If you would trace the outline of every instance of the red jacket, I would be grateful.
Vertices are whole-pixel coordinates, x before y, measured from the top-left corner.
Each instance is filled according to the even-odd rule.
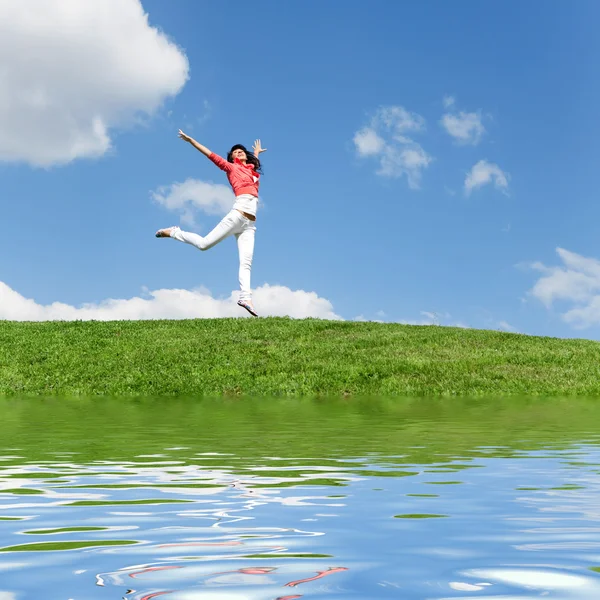
[[[234,163],[230,163],[218,155],[212,152],[208,158],[218,166],[222,170],[226,172],[234,193],[236,197],[243,194],[249,194],[258,197],[259,180],[260,176],[254,169],[254,165],[250,163],[244,165],[238,158],[234,159]]]

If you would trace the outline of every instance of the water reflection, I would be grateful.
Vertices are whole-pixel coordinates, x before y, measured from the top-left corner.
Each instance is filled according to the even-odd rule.
[[[600,452],[598,430],[600,411],[595,401],[455,401],[385,401],[331,402],[251,400],[230,403],[206,401],[2,401],[0,407],[0,537],[0,599],[124,597],[129,600],[213,598],[271,600],[298,598],[533,598],[600,598]]]
[[[310,583],[328,576],[347,571],[346,567],[336,567],[318,571],[314,575],[292,580],[285,583],[279,583],[286,580],[285,574],[286,569],[278,567],[248,567],[225,571],[209,572],[207,568],[196,567],[192,568],[176,565],[167,565],[163,566],[153,566],[135,570],[124,570],[117,573],[97,575],[97,585],[104,586],[109,582],[113,585],[126,585],[127,577],[138,580],[143,580],[143,585],[164,587],[169,585],[180,586],[190,579],[198,589],[198,594],[207,587],[251,587],[255,589],[259,587],[270,588],[280,586],[284,588],[295,588],[303,584]],[[193,590],[189,588],[183,593],[175,590],[167,590],[138,594],[135,589],[128,590],[125,595],[138,600],[146,599],[161,595],[168,596],[173,598],[190,597]],[[301,598],[304,594],[280,595],[276,600],[289,600],[293,598]]]

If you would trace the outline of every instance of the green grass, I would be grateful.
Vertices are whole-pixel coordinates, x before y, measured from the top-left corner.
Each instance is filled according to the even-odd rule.
[[[445,518],[449,515],[431,514],[424,514],[418,513],[416,514],[407,514],[395,515],[394,519],[395,518],[410,519],[418,519],[439,518]]]
[[[104,527],[65,527],[67,528],[44,529],[40,529],[25,531],[21,532],[25,534],[42,535],[48,535],[68,533],[90,532],[105,531],[110,528]]]
[[[74,550],[105,546],[121,546],[138,544],[140,542],[127,540],[99,540],[95,541],[78,541],[56,542],[45,542],[26,544],[0,548],[0,552],[29,552],[52,551],[61,551]]]
[[[122,500],[87,500],[71,502],[65,504],[71,507],[94,506],[108,506],[143,505],[175,504],[193,503],[193,500],[179,499],[155,498],[157,499]]]
[[[430,326],[267,318],[261,319],[218,319],[173,321],[0,323],[0,396],[44,395],[77,396],[101,395],[120,396],[348,396],[383,395],[387,396],[596,395],[600,392],[600,344],[592,341],[555,339],[488,331]]]

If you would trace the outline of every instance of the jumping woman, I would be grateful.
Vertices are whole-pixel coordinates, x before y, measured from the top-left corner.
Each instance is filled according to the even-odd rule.
[[[242,144],[233,145],[225,160],[180,130],[179,137],[189,143],[208,158],[226,173],[235,195],[235,201],[232,209],[210,233],[203,237],[197,234],[183,231],[177,226],[161,229],[156,232],[156,237],[169,237],[190,244],[203,251],[211,248],[232,234],[236,236],[239,253],[239,274],[240,294],[237,304],[254,316],[258,316],[252,303],[251,280],[251,271],[256,227],[255,223],[257,210],[259,181],[261,169],[259,155],[267,149],[262,148],[260,140],[256,140],[253,146],[254,154],[250,154]]]

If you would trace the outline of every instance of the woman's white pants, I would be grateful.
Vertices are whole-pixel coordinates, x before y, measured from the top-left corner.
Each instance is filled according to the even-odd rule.
[[[238,211],[234,209],[229,212],[213,230],[204,237],[194,233],[182,231],[179,227],[171,231],[171,237],[194,246],[203,251],[208,250],[229,236],[234,235],[237,240],[239,255],[239,268],[240,300],[250,301],[252,297],[251,286],[251,269],[253,257],[256,226],[254,221],[250,220]]]

